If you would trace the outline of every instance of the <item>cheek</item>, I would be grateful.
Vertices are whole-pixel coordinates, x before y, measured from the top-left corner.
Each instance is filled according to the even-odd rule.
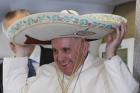
[[[57,57],[54,53],[53,55],[55,63],[57,58]]]
[[[76,60],[78,56],[76,52],[75,52],[71,54],[70,57],[72,60],[76,61]]]
[[[69,54],[68,56],[67,54],[67,59],[72,60],[70,61],[74,62],[76,58],[76,55],[72,54]]]

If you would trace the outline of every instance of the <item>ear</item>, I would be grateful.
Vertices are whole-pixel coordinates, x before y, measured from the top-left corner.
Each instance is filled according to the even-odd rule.
[[[16,52],[16,47],[14,43],[10,42],[9,44],[10,48],[15,55]]]
[[[85,57],[87,56],[89,49],[89,42],[88,41],[84,41],[83,53]]]

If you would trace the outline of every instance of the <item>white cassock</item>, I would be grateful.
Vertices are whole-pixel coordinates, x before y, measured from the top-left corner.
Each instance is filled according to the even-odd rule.
[[[131,74],[126,66],[118,56],[114,56],[111,60],[106,60],[106,61],[95,59],[89,54],[84,63],[83,68],[80,68],[76,73],[76,75],[70,86],[68,90],[68,93],[138,93],[138,89],[139,85],[135,80]],[[5,58],[4,67],[4,69],[9,68],[8,71],[4,72],[4,93],[62,93],[61,90],[60,84],[59,84],[54,63],[47,65],[42,66],[38,72],[38,73],[37,77],[27,78],[27,71],[28,73],[27,64],[28,60],[27,56],[22,58]],[[64,81],[69,81],[70,77],[66,76],[64,76]]]

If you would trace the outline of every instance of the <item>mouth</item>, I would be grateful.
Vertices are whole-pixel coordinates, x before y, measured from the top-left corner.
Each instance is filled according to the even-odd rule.
[[[63,69],[67,69],[70,65],[72,63],[68,62],[66,62],[61,65],[61,66]]]

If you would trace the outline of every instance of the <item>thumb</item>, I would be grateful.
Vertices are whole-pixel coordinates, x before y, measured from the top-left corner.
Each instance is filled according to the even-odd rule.
[[[16,48],[14,43],[10,42],[9,44],[10,48],[15,55],[16,53]]]

